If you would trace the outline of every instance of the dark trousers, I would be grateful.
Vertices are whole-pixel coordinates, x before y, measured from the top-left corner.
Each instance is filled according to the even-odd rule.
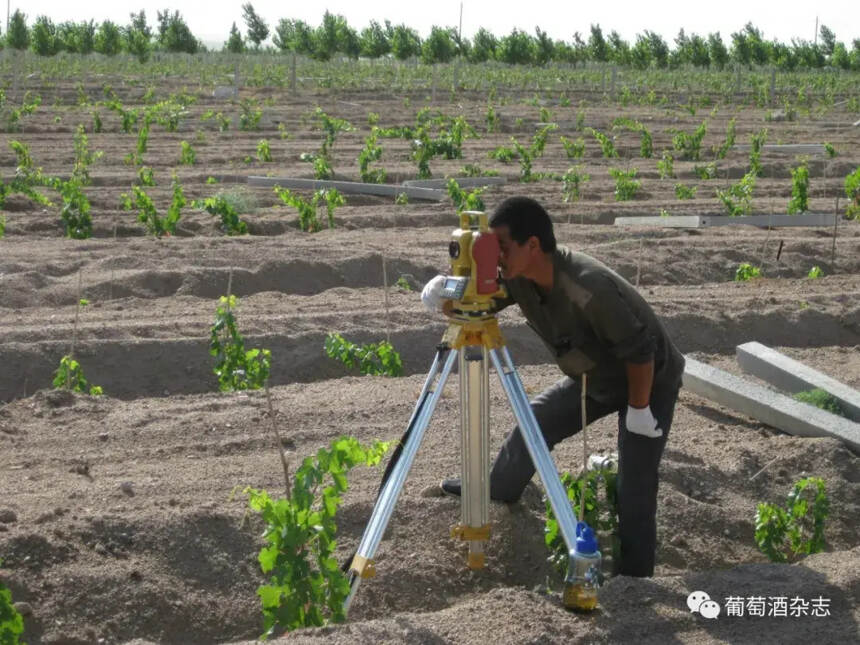
[[[656,540],[656,516],[659,464],[671,425],[678,391],[673,389],[666,392],[654,391],[650,402],[651,410],[664,434],[658,438],[650,438],[629,432],[625,426],[626,406],[610,405],[586,397],[587,424],[612,413],[618,413],[618,495],[619,531],[621,558],[615,565],[617,574],[645,577],[654,575]],[[530,402],[549,449],[562,440],[581,431],[581,384],[565,376]],[[490,482],[492,499],[509,502],[517,501],[536,470],[517,426],[507,437],[493,465]]]

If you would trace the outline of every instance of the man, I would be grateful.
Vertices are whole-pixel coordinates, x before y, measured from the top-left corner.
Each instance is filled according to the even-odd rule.
[[[551,219],[542,206],[531,198],[515,197],[503,201],[492,214],[488,225],[499,238],[501,276],[509,294],[504,300],[496,300],[496,311],[516,302],[528,323],[549,348],[565,376],[530,403],[549,448],[581,430],[581,374],[587,374],[586,412],[588,424],[609,414],[618,413],[618,502],[621,557],[615,568],[618,575],[653,576],[656,545],[656,513],[659,464],[670,428],[684,367],[684,357],[672,343],[660,321],[635,288],[608,267],[589,256],[556,246]],[[493,465],[490,482],[492,500],[516,502],[536,471],[517,427],[507,437]],[[451,304],[441,298],[441,275],[426,284],[421,299],[430,310],[450,313]],[[444,493],[460,495],[460,480],[450,479],[441,482]]]

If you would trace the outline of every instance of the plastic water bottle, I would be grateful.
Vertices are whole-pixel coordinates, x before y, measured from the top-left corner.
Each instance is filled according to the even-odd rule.
[[[568,573],[566,577],[563,598],[563,603],[566,608],[578,611],[593,611],[597,606],[597,591],[602,578],[601,567],[602,559],[593,530],[586,522],[578,522],[576,526],[576,547],[570,554]]]

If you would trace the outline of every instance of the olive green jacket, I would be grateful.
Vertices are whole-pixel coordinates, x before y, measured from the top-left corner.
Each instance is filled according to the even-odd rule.
[[[597,400],[622,406],[627,403],[627,379],[625,363],[646,363],[654,359],[655,369],[651,398],[662,392],[672,393],[680,387],[685,361],[651,308],[633,286],[608,267],[590,256],[559,246],[552,255],[553,267],[553,287],[548,293],[530,279],[516,278],[504,281],[508,298],[494,300],[496,312],[513,303],[518,304],[529,325],[545,343],[563,372],[577,381],[584,371],[588,377],[588,395]]]

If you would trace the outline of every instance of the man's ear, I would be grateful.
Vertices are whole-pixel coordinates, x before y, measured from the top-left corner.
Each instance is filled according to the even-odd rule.
[[[528,239],[528,243],[530,252],[541,252],[540,240],[536,236],[532,236]]]

